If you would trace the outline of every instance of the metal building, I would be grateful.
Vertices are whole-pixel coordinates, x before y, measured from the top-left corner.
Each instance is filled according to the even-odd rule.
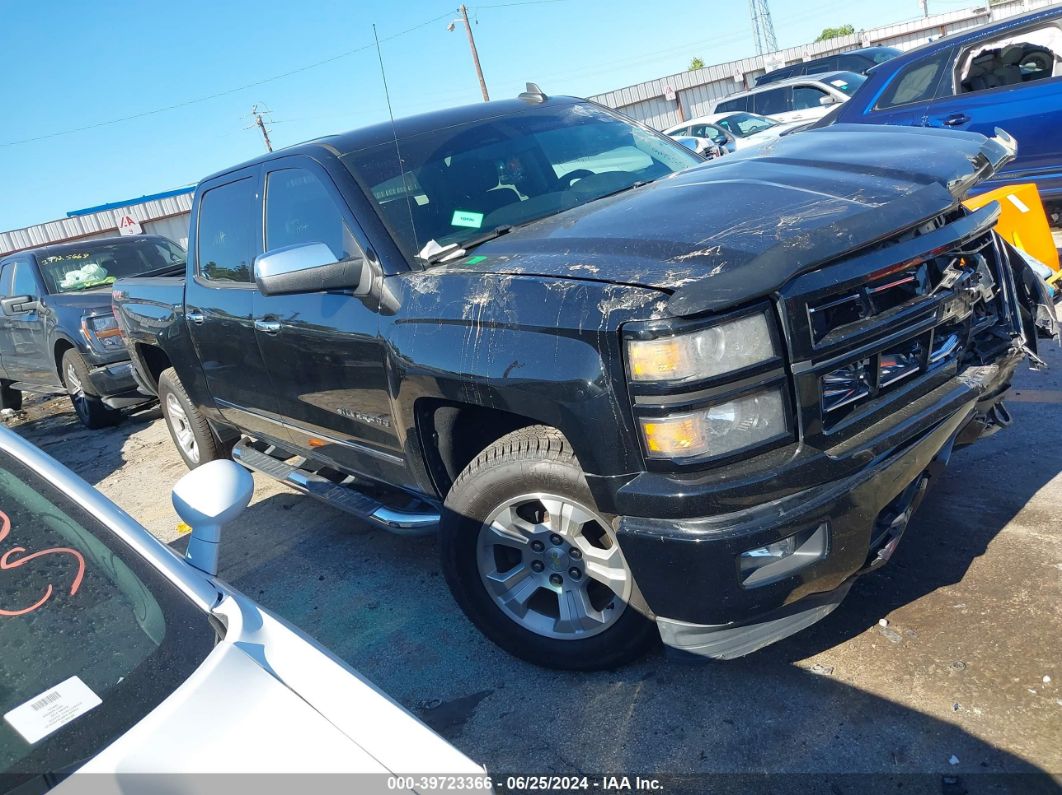
[[[29,248],[55,243],[120,235],[124,218],[130,218],[138,224],[143,233],[163,235],[182,245],[187,246],[189,218],[194,185],[143,197],[68,212],[66,218],[0,233],[0,255]],[[127,228],[136,226],[125,222]]]

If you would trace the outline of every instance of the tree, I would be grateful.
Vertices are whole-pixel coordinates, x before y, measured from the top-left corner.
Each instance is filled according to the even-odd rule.
[[[846,24],[839,27],[833,28],[825,28],[814,41],[818,42],[856,33],[853,25]]]
[[[699,57],[694,57],[691,61],[687,71],[692,71],[700,69],[705,66],[703,59]]]

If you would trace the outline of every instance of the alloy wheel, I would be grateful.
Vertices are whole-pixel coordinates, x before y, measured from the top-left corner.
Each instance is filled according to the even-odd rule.
[[[633,587],[632,577],[609,523],[589,507],[571,499],[539,492],[509,500],[493,511],[482,526],[477,541],[477,563],[483,585],[501,611],[523,628],[554,639],[577,639],[595,635],[613,626],[626,609]]]
[[[79,417],[82,421],[87,423],[89,413],[88,400],[82,383],[72,363],[67,365],[65,376],[67,389],[76,412]]]
[[[197,443],[186,412],[174,394],[170,393],[166,397],[166,417],[172,429],[178,445],[190,460],[196,464],[199,460],[199,452]]]

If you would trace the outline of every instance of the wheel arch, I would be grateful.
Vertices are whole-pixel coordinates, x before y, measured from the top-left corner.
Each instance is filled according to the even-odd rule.
[[[546,424],[537,419],[520,414],[470,403],[424,398],[415,405],[417,432],[424,455],[425,467],[439,497],[445,497],[457,476],[479,453],[491,444],[514,430],[533,425]]]
[[[58,336],[53,343],[53,359],[55,367],[55,371],[60,380],[60,384],[64,383],[62,371],[62,360],[68,350],[73,350],[78,351],[78,346],[66,336]]]

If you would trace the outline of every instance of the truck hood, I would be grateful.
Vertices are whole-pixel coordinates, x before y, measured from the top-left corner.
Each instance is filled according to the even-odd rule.
[[[672,314],[685,315],[717,310],[771,293],[796,275],[916,225],[956,206],[973,184],[989,176],[1015,156],[1014,140],[1000,130],[992,140],[973,133],[871,125],[835,125],[783,137],[746,153],[739,152],[614,196],[595,201],[519,228],[474,249],[473,256],[448,265],[445,269],[585,279],[650,287],[674,293],[668,305]]]
[[[96,311],[110,310],[111,304],[111,291],[109,287],[80,292],[62,293],[51,294],[46,297],[46,302],[56,307],[72,309],[78,309],[84,312],[94,313]]]

